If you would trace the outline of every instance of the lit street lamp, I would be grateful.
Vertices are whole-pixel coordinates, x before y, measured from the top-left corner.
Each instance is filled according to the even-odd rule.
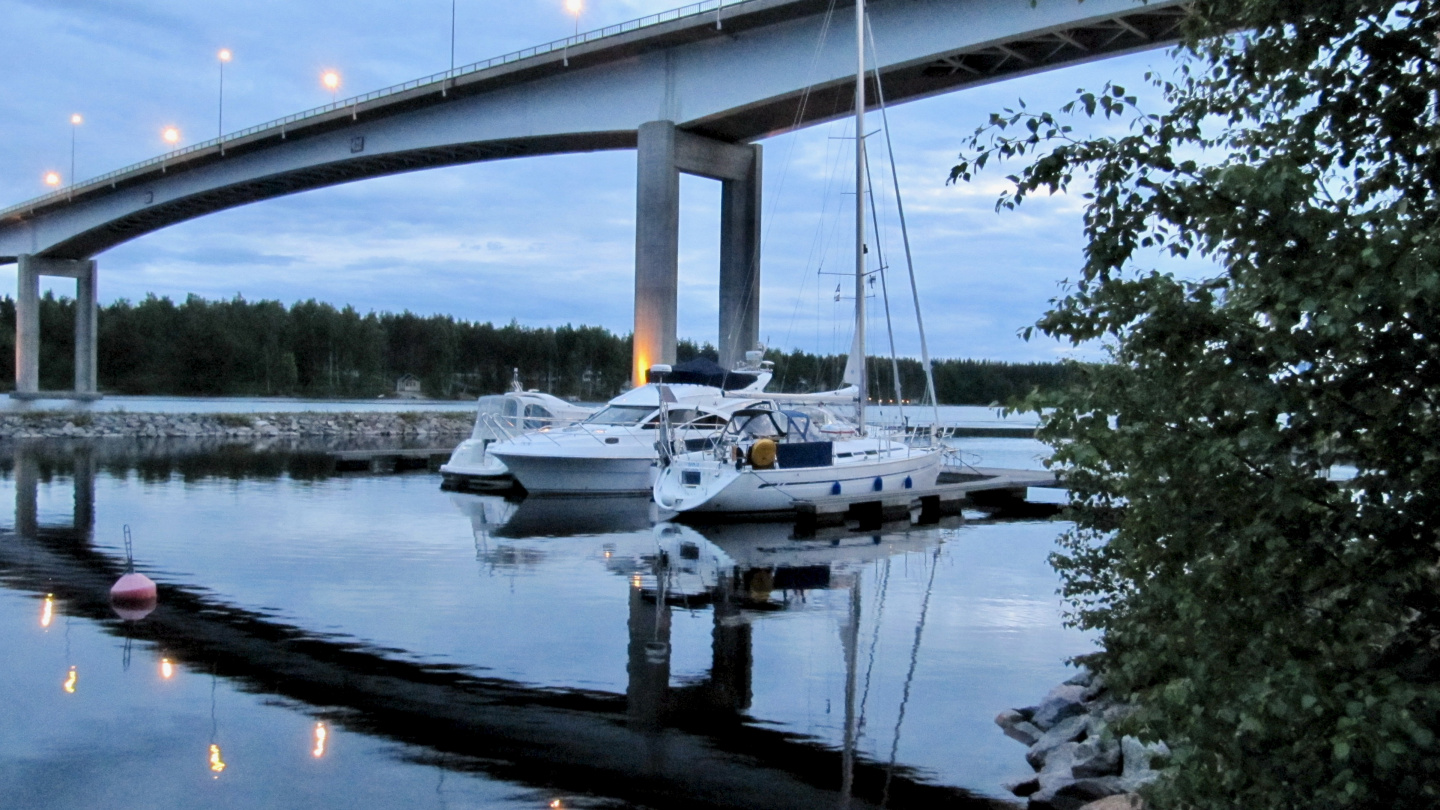
[[[72,125],[72,139],[70,159],[70,183],[73,187],[76,177],[76,135],[79,127],[83,122],[83,118],[80,114],[76,113],[69,118]]]
[[[43,177],[45,184],[52,187],[55,187],[59,185],[61,181],[61,176],[57,173],[52,171],[46,173]]]
[[[575,17],[575,31],[574,38],[578,39],[578,34],[579,18],[583,8],[583,0],[565,0],[565,9]],[[568,67],[568,40],[563,51],[563,64]]]
[[[332,104],[336,99],[338,89],[341,83],[339,73],[333,71],[327,71],[321,76],[322,85],[332,92]]]
[[[179,130],[175,127],[171,126],[165,128],[162,132],[162,138],[169,144],[173,146],[179,142],[181,136]]]
[[[232,59],[232,52],[228,49],[221,49],[217,55],[219,66],[219,93],[218,116],[218,137],[223,138],[223,101],[224,79],[224,65]]]

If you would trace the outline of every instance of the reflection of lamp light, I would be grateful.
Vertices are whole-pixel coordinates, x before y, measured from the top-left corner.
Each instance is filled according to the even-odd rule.
[[[160,671],[162,678],[168,680],[174,677],[175,671],[174,664],[167,658],[162,658],[160,666]]]
[[[560,799],[555,799],[550,802],[549,807],[552,808],[558,809],[563,807]]]
[[[78,679],[77,668],[72,665],[69,669],[68,674],[63,686],[65,692],[71,694],[75,693]]]
[[[221,751],[218,745],[212,743],[209,747],[209,769],[216,774],[218,780],[218,774],[224,771],[227,766],[221,757]]]
[[[328,736],[328,730],[323,722],[317,722],[314,729],[314,734],[315,746],[312,752],[313,757],[320,758],[324,756],[326,748],[326,744]]]
[[[54,614],[54,605],[53,594],[47,594],[43,603],[40,623],[42,628],[48,629],[53,622]]]

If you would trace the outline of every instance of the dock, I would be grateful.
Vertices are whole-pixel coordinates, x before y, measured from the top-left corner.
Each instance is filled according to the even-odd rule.
[[[1058,505],[1033,503],[1026,500],[1029,488],[1064,488],[1054,472],[981,467],[965,467],[944,469],[935,487],[840,496],[817,501],[796,501],[797,532],[856,522],[862,527],[900,520],[912,519],[921,524],[934,523],[946,516],[959,514],[966,506],[1004,514],[1040,517],[1052,516],[1060,511]]]

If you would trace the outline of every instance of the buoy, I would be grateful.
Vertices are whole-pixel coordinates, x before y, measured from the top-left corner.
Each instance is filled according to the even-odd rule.
[[[123,530],[127,556],[127,572],[119,578],[110,591],[112,608],[118,616],[127,621],[137,621],[146,617],[154,610],[158,602],[158,594],[156,584],[146,576],[134,571],[132,539],[129,526],[125,525]]]

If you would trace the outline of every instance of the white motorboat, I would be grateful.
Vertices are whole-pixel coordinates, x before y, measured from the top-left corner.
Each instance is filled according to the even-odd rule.
[[[456,447],[447,463],[441,466],[442,488],[451,490],[492,491],[514,488],[514,479],[504,463],[487,451],[493,443],[533,432],[553,430],[580,422],[594,413],[594,409],[577,405],[544,393],[522,390],[517,375],[512,390],[504,394],[483,396],[478,399],[476,420],[471,436]]]
[[[654,366],[650,376],[653,381],[621,394],[585,421],[569,427],[526,434],[491,445],[488,451],[506,465],[520,485],[530,494],[604,495],[651,493],[661,418],[661,387],[662,383],[675,401],[667,406],[668,437],[678,446],[697,449],[712,444],[732,412],[756,401],[772,375],[764,367],[727,372],[707,359],[674,366]]]
[[[934,487],[943,461],[941,446],[914,447],[868,428],[864,416],[868,393],[865,364],[866,286],[869,275],[866,264],[866,193],[865,130],[864,3],[860,0],[856,7],[857,57],[855,121],[856,142],[855,161],[855,332],[844,378],[855,389],[855,430],[852,436],[831,438],[811,428],[811,419],[801,411],[785,410],[773,399],[734,410],[718,442],[698,450],[671,444],[664,447],[652,497],[662,509],[682,513],[704,513],[762,517],[792,515],[801,501],[821,505],[828,499],[841,503],[870,492],[883,498],[885,494]]]

